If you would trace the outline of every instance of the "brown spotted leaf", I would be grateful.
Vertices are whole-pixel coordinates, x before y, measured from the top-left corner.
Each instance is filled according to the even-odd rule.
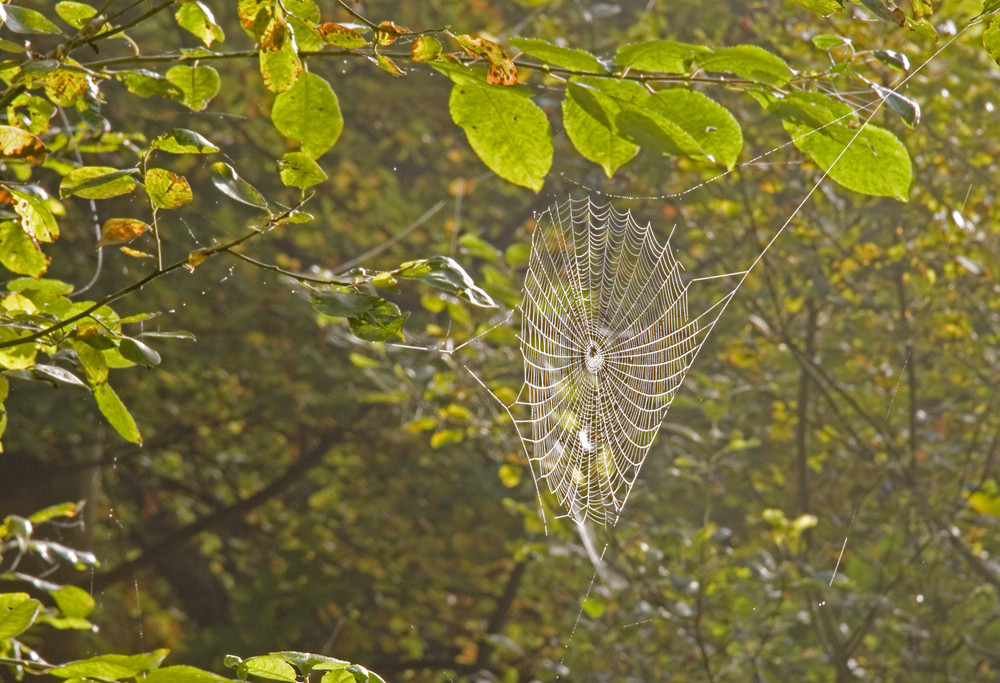
[[[34,165],[39,165],[45,160],[45,147],[41,140],[36,136],[24,130],[12,126],[0,125],[0,155],[6,158],[18,158]]]
[[[131,218],[113,218],[106,221],[101,228],[101,236],[97,244],[98,247],[116,244],[123,244],[132,240],[141,235],[149,229],[149,226],[144,222],[140,220]]]

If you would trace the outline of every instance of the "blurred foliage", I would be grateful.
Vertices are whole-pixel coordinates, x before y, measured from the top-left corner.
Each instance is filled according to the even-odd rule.
[[[8,273],[0,313],[0,389],[10,422],[0,460],[0,509],[6,517],[4,554],[28,552],[23,524],[39,506],[86,497],[94,520],[86,549],[101,566],[53,584],[95,601],[93,612],[73,614],[42,584],[0,598],[32,617],[27,645],[51,662],[127,656],[139,676],[162,658],[216,671],[225,652],[237,674],[303,675],[298,650],[348,657],[394,680],[990,680],[1000,669],[1000,584],[997,475],[1000,290],[997,286],[996,3],[861,3],[625,2],[434,0],[419,3],[115,2],[16,3],[2,8],[0,262]],[[520,390],[520,356],[512,327],[534,214],[560,196],[601,189],[673,237],[688,273],[706,275],[745,270],[787,220],[789,225],[736,297],[681,391],[617,527],[592,530],[603,560],[596,577],[582,537],[536,489],[509,417],[475,378],[506,403]],[[61,642],[55,622],[88,618],[101,629]],[[28,669],[25,650],[3,631],[3,664]]]

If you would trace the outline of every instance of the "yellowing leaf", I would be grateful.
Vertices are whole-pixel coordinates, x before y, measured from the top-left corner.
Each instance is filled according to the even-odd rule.
[[[301,151],[315,160],[332,147],[339,137],[343,128],[343,120],[337,97],[327,82],[315,73],[304,73],[291,88],[277,95],[272,110],[272,121],[280,133],[301,143]]]
[[[145,189],[151,201],[156,208],[169,209],[177,208],[192,201],[194,195],[188,182],[183,176],[179,176],[170,171],[160,168],[152,168],[147,171],[145,179]]]
[[[38,166],[44,161],[46,152],[45,147],[40,138],[26,131],[12,126],[0,125],[0,155],[6,158],[17,158]]]
[[[319,34],[325,42],[331,45],[348,49],[355,49],[363,46],[367,43],[361,34],[354,30],[339,24],[327,22],[321,24],[316,27]]]
[[[149,229],[149,226],[144,222],[140,220],[131,218],[113,218],[106,221],[101,228],[101,236],[97,244],[98,248],[109,245],[126,243],[141,235]]]

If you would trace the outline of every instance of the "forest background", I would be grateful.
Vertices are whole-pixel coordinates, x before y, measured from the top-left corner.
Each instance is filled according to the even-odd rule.
[[[416,3],[114,1],[98,8],[75,2],[2,4],[2,146],[0,355],[5,412],[0,478],[3,677],[27,672],[115,679],[213,680],[220,674],[294,680],[313,668],[333,680],[369,680],[368,668],[389,680],[989,680],[1000,672],[1000,456],[997,252],[997,66],[1000,38],[996,3],[768,2],[628,2],[432,0]],[[689,274],[707,275],[744,270],[791,216],[793,220],[736,296],[679,393],[619,523],[592,531],[606,551],[600,576],[552,497],[538,494],[516,433],[495,398],[512,401],[523,377],[514,320],[483,335],[517,305],[536,215],[569,195],[604,202],[601,191],[672,239]],[[392,347],[402,339],[416,347],[475,342],[453,354]],[[305,651],[358,663],[294,655],[239,660],[276,651]]]

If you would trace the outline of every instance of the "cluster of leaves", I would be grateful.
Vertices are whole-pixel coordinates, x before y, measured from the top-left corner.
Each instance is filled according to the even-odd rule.
[[[148,681],[163,683],[231,683],[233,679],[188,665],[161,666],[169,652],[165,649],[139,654],[102,654],[89,658],[57,664],[48,662],[31,644],[43,638],[43,629],[95,631],[96,627],[88,619],[95,607],[95,600],[87,591],[73,584],[60,585],[37,575],[48,575],[62,564],[79,570],[92,569],[99,564],[91,552],[76,550],[61,543],[39,537],[39,531],[49,524],[71,521],[81,512],[79,504],[65,503],[41,510],[26,518],[14,515],[7,516],[0,525],[0,581],[21,583],[45,598],[39,599],[26,592],[0,592],[0,666],[21,681],[26,674],[43,675],[65,680]],[[235,669],[236,679],[244,683],[249,677],[291,683],[308,680],[311,672],[321,672],[322,683],[385,683],[381,677],[362,666],[327,656],[298,652],[275,652],[245,659],[232,655],[226,657],[225,666]],[[19,566],[40,560],[41,571],[32,573],[18,572]]]

